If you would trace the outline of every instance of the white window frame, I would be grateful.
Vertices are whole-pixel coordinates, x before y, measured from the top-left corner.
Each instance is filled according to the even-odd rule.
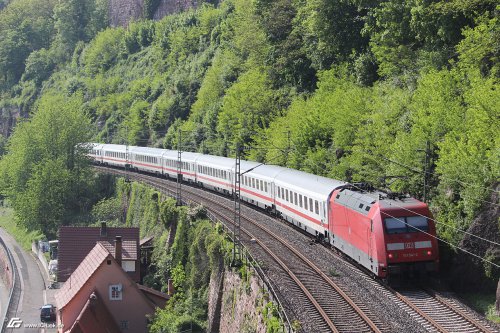
[[[110,301],[119,301],[123,299],[123,288],[122,284],[116,284],[112,285],[109,285],[109,297]],[[118,294],[114,295],[113,294],[114,292]]]

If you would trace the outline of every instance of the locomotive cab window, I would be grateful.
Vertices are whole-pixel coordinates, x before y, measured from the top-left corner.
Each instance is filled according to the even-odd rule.
[[[428,223],[427,218],[419,216],[413,216],[409,217],[385,218],[384,221],[386,232],[388,234],[394,234],[407,233],[418,232],[419,230],[424,231],[428,231]]]

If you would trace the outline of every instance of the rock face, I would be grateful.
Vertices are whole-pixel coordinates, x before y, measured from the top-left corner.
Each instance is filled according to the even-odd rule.
[[[500,207],[498,204],[500,189],[500,183],[496,183],[491,188],[491,194],[486,201],[481,210],[467,231],[471,234],[479,236],[500,244],[500,228],[499,224],[500,218]],[[451,274],[454,278],[452,284],[456,290],[461,291],[465,290],[470,291],[489,291],[494,290],[495,286],[488,283],[477,283],[479,277],[485,275],[484,270],[484,263],[468,255],[457,256],[451,268]],[[469,235],[465,235],[459,246],[467,250],[493,262],[498,262],[500,259],[500,249],[495,245],[487,242],[481,241]],[[491,277],[498,277],[498,270],[492,268]],[[496,279],[491,282],[496,283]]]
[[[10,135],[15,124],[17,119],[21,116],[20,110],[18,107],[10,106],[5,107],[0,107],[0,135],[6,138]]]
[[[500,278],[497,286],[496,299],[495,308],[496,306],[496,313],[499,317],[500,315]]]
[[[126,26],[131,21],[139,19],[143,16],[143,0],[109,0],[109,9],[110,23],[112,27],[119,26]]]
[[[144,0],[109,0],[109,13],[111,26],[127,26],[130,21],[137,20],[144,17]],[[153,17],[154,20],[160,20],[165,16],[170,14],[179,12],[197,6],[197,0],[161,0]]]
[[[260,313],[266,298],[258,281],[258,279],[252,276],[248,281],[243,281],[237,272],[226,272],[223,284],[222,302],[220,324],[220,333],[247,332],[266,333],[266,326],[262,319],[262,314]]]
[[[268,296],[260,284],[259,279],[252,275],[243,280],[237,271],[224,267],[223,261],[219,262],[219,271],[212,274],[208,293],[208,323],[207,332],[214,333],[233,333],[237,332],[248,333],[266,333],[267,328],[263,318],[263,309],[269,301]]]
[[[174,13],[180,12],[197,6],[197,0],[162,0],[155,13],[153,17],[154,20],[160,20],[165,16]]]

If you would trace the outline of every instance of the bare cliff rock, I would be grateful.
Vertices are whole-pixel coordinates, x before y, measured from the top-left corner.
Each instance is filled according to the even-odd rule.
[[[110,25],[114,27],[117,26],[127,26],[129,22],[143,18],[147,16],[144,12],[145,6],[144,0],[109,0],[109,7]],[[164,16],[183,11],[197,6],[198,2],[197,0],[160,0],[158,5],[153,15],[153,20],[161,20]]]

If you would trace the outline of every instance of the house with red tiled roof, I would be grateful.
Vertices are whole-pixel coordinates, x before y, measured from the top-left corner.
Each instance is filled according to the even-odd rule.
[[[57,322],[60,333],[96,333],[131,332],[138,333],[147,332],[149,316],[154,314],[156,307],[163,307],[168,299],[168,295],[137,284],[123,269],[121,263],[121,240],[118,236],[114,251],[116,255],[116,260],[106,246],[99,241],[70,276],[55,296],[57,312]]]
[[[68,278],[99,241],[114,256],[114,241],[117,235],[122,237],[122,268],[129,274],[133,281],[140,282],[140,269],[139,228],[131,227],[107,227],[105,223],[101,223],[101,227],[76,227],[64,226],[59,228],[58,263],[58,270],[57,277],[59,282],[64,282]]]

